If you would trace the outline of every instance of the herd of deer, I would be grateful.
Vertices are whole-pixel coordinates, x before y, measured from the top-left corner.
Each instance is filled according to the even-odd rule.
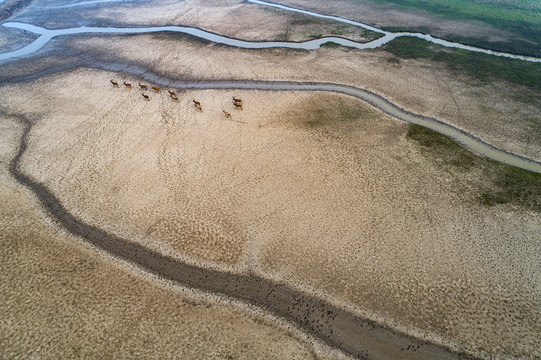
[[[243,106],[242,99],[233,97],[233,104],[236,110],[242,110]],[[179,100],[176,92],[169,89],[168,92],[170,96],[173,101],[177,101]],[[196,111],[203,112],[200,102],[193,99],[193,101]],[[148,86],[140,83],[138,83],[140,90],[148,90]],[[111,79],[110,81],[113,87],[120,87],[118,82]],[[123,83],[125,87],[130,89],[132,88],[132,84],[125,81]],[[151,89],[156,92],[160,92],[162,90],[156,86],[151,86]],[[146,94],[142,92],[142,96],[145,100],[150,101],[150,97]],[[224,110],[222,110],[226,118],[231,118],[231,114]]]

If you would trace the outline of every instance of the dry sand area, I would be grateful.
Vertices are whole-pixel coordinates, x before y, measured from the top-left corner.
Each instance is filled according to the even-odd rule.
[[[149,93],[151,101],[144,101],[138,89],[113,88],[108,79],[138,81],[121,75],[94,70],[81,70],[44,77],[31,83],[11,86],[2,93],[2,102],[9,112],[24,113],[35,120],[21,164],[23,171],[50,188],[72,214],[93,225],[190,262],[242,272],[252,271],[322,296],[353,311],[392,326],[461,349],[490,356],[539,358],[541,324],[540,215],[510,206],[482,207],[469,200],[468,179],[441,171],[404,137],[407,125],[374,110],[355,99],[331,94],[243,91],[185,91],[175,103],[164,93]],[[113,281],[98,261],[112,274],[115,266],[102,260],[93,260],[94,266],[80,282],[102,283],[107,292],[123,274],[116,271]],[[37,234],[26,238],[61,264],[72,260],[59,258],[54,251],[75,252],[64,239],[56,248],[42,248],[41,227],[19,225]],[[147,283],[127,287],[145,286],[143,299],[136,298],[136,308],[156,291],[173,303],[169,292],[150,289]],[[283,331],[275,334],[291,344],[285,351],[306,351]],[[241,96],[245,105],[242,111],[233,110],[231,96]],[[233,316],[222,309],[201,310],[205,317],[216,311],[224,314],[215,321]],[[191,101],[195,98],[201,102],[204,112],[196,112]],[[25,258],[29,270],[41,266]],[[165,317],[171,310],[152,307]],[[235,312],[238,322],[253,324]],[[17,251],[30,251],[31,245],[23,244]],[[225,119],[222,109],[231,112],[232,119]],[[11,139],[17,135],[12,131],[3,135]],[[29,322],[34,313],[21,316]],[[269,328],[259,324],[262,335]],[[123,289],[114,296],[126,296]]]
[[[331,354],[319,346],[314,347],[307,341],[251,310],[246,311],[223,300],[208,298],[154,279],[121,262],[98,252],[74,237],[56,228],[43,213],[30,192],[10,178],[6,167],[16,151],[22,128],[14,118],[0,115],[0,228],[0,349],[0,359],[68,359],[81,358],[104,359],[156,359],[173,358],[196,359],[218,359],[289,358],[302,359],[325,358]]]
[[[246,50],[200,43],[175,35],[168,36],[159,34],[124,37],[99,37],[70,39],[68,47],[78,52],[87,52],[99,60],[118,63],[134,63],[153,72],[180,79],[240,79],[310,81],[333,82],[361,87],[381,95],[401,107],[413,112],[432,117],[457,126],[499,148],[541,161],[541,138],[538,125],[540,121],[538,95],[531,89],[495,81],[489,84],[482,84],[470,78],[457,76],[440,64],[423,60],[402,60],[398,66],[389,63],[390,54],[383,51],[344,50],[340,48],[324,49],[309,52],[278,49],[268,50]],[[521,99],[534,99],[532,103]]]

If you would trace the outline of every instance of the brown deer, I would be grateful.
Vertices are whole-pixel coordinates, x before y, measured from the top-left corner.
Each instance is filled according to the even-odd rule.
[[[123,83],[126,87],[126,88],[130,88],[131,90],[132,87],[131,83],[127,83],[125,80]]]
[[[242,105],[242,99],[241,98],[237,98],[233,97],[233,101],[237,103],[241,103]]]
[[[140,89],[144,90],[148,90],[148,89],[147,85],[146,85],[139,83]]]
[[[197,104],[195,104],[196,111],[198,111],[202,112],[203,111],[201,106]]]
[[[177,93],[175,91],[169,90],[168,91],[171,96],[177,96]]]
[[[171,97],[174,101],[178,101],[178,97],[172,94],[171,93]]]
[[[157,92],[160,92],[160,88],[155,86],[152,86],[152,89]]]
[[[118,82],[115,82],[115,81],[111,79],[110,82],[112,83],[113,87],[119,87]]]
[[[243,105],[240,103],[233,103],[233,106],[234,104],[236,110],[241,110],[243,109]]]
[[[195,100],[196,99],[191,100],[193,101],[196,107],[199,106],[200,106],[200,102]]]
[[[145,100],[149,101],[150,100],[149,96],[143,93],[142,95]]]
[[[231,114],[230,113],[225,111],[226,110],[222,110],[224,113],[226,118],[231,118]]]

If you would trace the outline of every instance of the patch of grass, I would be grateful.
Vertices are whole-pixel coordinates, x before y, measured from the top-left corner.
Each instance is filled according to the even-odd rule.
[[[435,45],[424,40],[415,38],[407,37],[399,37],[384,46],[382,49],[393,54],[398,58],[407,59],[432,58],[437,45]]]
[[[514,39],[509,41],[489,41],[484,38],[479,38],[455,36],[448,35],[444,37],[450,41],[457,42],[481,48],[510,53],[534,56],[541,56],[541,53],[538,46],[534,43],[518,39]]]
[[[428,34],[431,32],[431,29],[427,27],[423,26],[413,26],[409,27],[401,26],[384,26],[380,28],[385,31],[394,32],[415,32],[419,33]]]
[[[502,204],[510,203],[526,207],[537,212],[541,212],[541,174],[534,173],[526,170],[510,166],[497,164],[496,162],[492,162],[492,166],[496,167],[496,171],[492,171],[493,180],[494,188],[483,190],[477,199],[484,205],[491,206]]]
[[[325,23],[327,21],[302,15],[295,15],[299,17],[294,19],[289,23],[292,25],[309,25]]]
[[[446,136],[424,127],[418,125],[410,124],[406,133],[406,137],[417,142],[421,147],[428,150],[429,148],[438,158],[438,162],[444,162],[447,164],[453,165],[456,169],[463,171],[470,170],[475,163],[477,155],[467,150],[453,140]]]
[[[357,106],[353,103],[345,102],[343,100],[331,98],[329,100],[323,103],[319,103],[307,110],[306,115],[301,120],[302,125],[312,129],[342,124],[356,121],[375,116],[374,110],[363,106]]]
[[[531,130],[535,132],[536,133],[541,133],[541,119],[537,118],[530,118],[532,117],[524,119],[527,121],[527,122]]]
[[[157,32],[152,35],[153,39],[159,40],[178,41],[182,40],[206,45],[211,43],[211,41],[180,32],[165,31],[163,32]]]
[[[406,37],[400,37],[385,45],[383,49],[398,58],[405,59],[428,59],[443,63],[450,69],[459,73],[463,73],[476,79],[482,82],[486,82],[497,79],[501,79],[509,82],[515,84],[527,86],[535,90],[541,90],[541,64],[499,57],[458,49],[447,49],[441,46],[429,43],[421,39]]]
[[[324,43],[319,47],[324,48],[330,48],[328,49],[342,48],[345,52],[353,50],[357,49],[356,48],[339,44],[335,43],[331,41],[327,41],[329,42]]]
[[[386,4],[391,3],[406,8],[418,9],[442,16],[451,19],[458,19],[482,21],[500,29],[506,30],[525,39],[529,39],[535,42],[538,46],[521,47],[522,52],[526,51],[528,55],[535,55],[539,56],[539,48],[541,44],[541,2],[537,0],[503,1],[499,0],[478,0],[474,1],[470,0],[371,0],[375,3]]]
[[[288,41],[289,35],[289,33],[287,32],[286,32],[278,34],[274,39],[271,40],[276,41]]]
[[[336,48],[341,46],[341,45],[330,41],[328,42],[327,42],[321,45],[321,47],[326,48]]]
[[[382,34],[365,29],[363,29],[362,34],[365,38],[369,41],[375,40],[383,36]]]
[[[489,207],[501,204],[511,204],[529,210],[541,213],[541,174],[532,172],[497,162],[481,156],[476,155],[446,136],[421,126],[410,124],[406,133],[406,138],[418,144],[422,153],[439,167],[459,177],[475,180],[469,182],[471,194],[476,203]]]

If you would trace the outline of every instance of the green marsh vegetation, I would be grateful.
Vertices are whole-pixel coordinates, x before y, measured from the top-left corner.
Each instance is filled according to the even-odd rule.
[[[369,118],[377,117],[377,112],[368,106],[360,106],[356,100],[345,100],[331,96],[323,102],[317,102],[307,108],[302,117],[294,116],[300,126],[311,129],[322,129],[329,126],[333,127],[362,120]]]
[[[330,41],[329,42],[323,43],[321,46],[321,48],[341,48],[345,51],[349,51],[357,49],[356,48],[348,46],[341,45]]]
[[[510,83],[525,86],[537,91],[541,91],[541,64],[519,60],[500,57],[458,49],[450,49],[419,39],[411,37],[400,37],[385,45],[382,49],[394,55],[395,63],[401,59],[427,59],[442,63],[453,71],[467,75],[483,83],[495,80],[504,80]]]
[[[471,38],[445,37],[449,40],[465,42],[471,45],[489,48],[496,50],[518,53],[526,55],[541,56],[541,1],[537,0],[478,0],[474,1],[470,0],[371,0],[380,4],[394,4],[404,8],[418,9],[442,16],[449,19],[482,21],[499,29],[508,31],[514,35],[530,42],[518,40],[499,42],[490,42],[480,37]],[[401,28],[397,29],[385,28],[390,31],[420,31],[415,28]],[[431,29],[421,29],[420,32],[429,33]]]
[[[152,34],[153,39],[159,40],[174,41],[186,41],[199,44],[206,45],[211,44],[211,41],[188,34],[178,32],[168,31],[158,32]]]
[[[409,124],[405,137],[418,145],[422,154],[432,161],[435,165],[459,179],[468,179],[466,194],[470,195],[477,204],[488,207],[504,204],[508,204],[536,212],[541,213],[541,174],[532,172],[498,162],[475,154],[446,136],[418,125]]]

